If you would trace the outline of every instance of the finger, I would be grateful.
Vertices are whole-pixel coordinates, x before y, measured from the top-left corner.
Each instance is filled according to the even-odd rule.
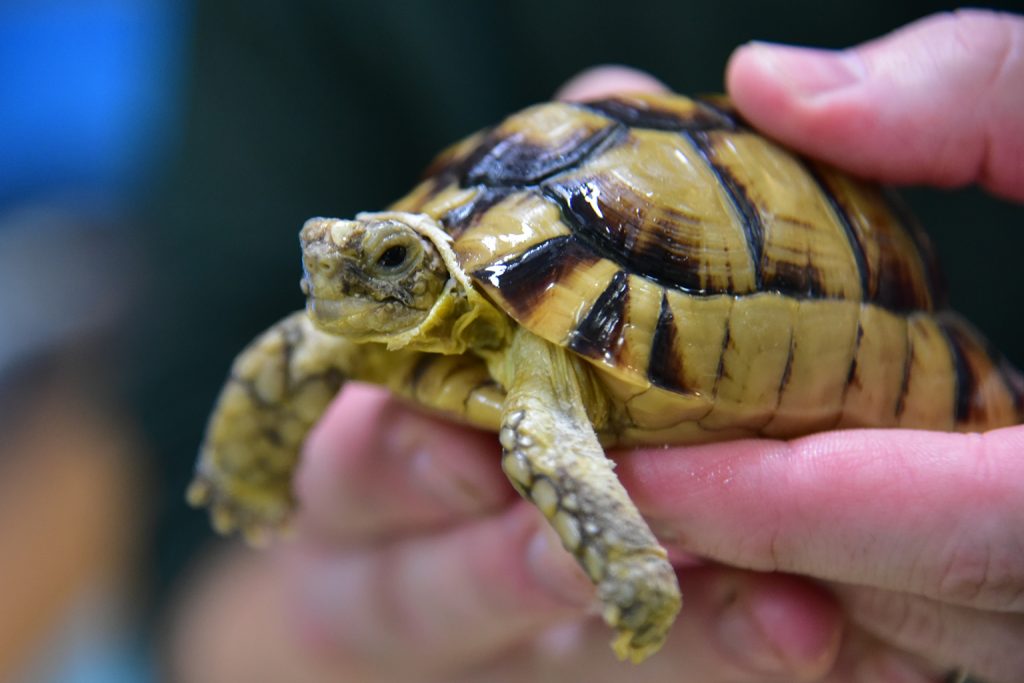
[[[782,673],[767,668],[759,671],[739,667],[734,659],[723,664],[709,656],[708,633],[688,631],[670,639],[662,652],[639,667],[606,661],[592,623],[577,624],[545,634],[545,644],[518,651],[495,668],[453,679],[457,683],[509,683],[540,680],[585,680],[589,683],[618,683],[635,680],[656,683],[660,681],[675,683],[725,681],[732,683],[778,681],[793,683],[812,680],[818,683],[950,683],[947,669],[893,648],[857,629],[847,629],[838,645],[822,651],[820,660],[815,665]],[[738,650],[744,641],[733,640]],[[706,625],[694,619],[696,628]]]
[[[555,626],[505,655],[496,664],[453,679],[461,683],[484,681],[491,683],[546,680],[585,680],[591,683],[620,683],[624,681],[669,682],[674,683],[728,681],[732,683],[776,681],[817,681],[832,668],[840,642],[841,621],[831,597],[812,585],[792,577],[748,573],[720,567],[702,567],[681,572],[680,581],[687,587],[688,603],[662,650],[640,665],[618,662],[608,649],[608,631],[595,619]]]
[[[766,673],[787,675],[794,680],[813,680],[828,668],[838,646],[841,619],[833,599],[819,588],[788,577],[705,568],[689,570],[682,575],[690,600],[669,645],[642,667],[617,663],[608,645],[611,634],[591,612],[595,604],[592,587],[534,510],[522,503],[496,517],[473,522],[432,536],[409,539],[361,554],[303,554],[293,561],[291,584],[301,589],[300,603],[319,650],[341,652],[345,664],[383,672],[385,680],[442,678],[449,681],[457,672],[498,671],[523,673],[523,666],[543,670],[573,661],[574,678],[629,673],[670,671],[685,661],[688,670],[729,673],[725,680],[763,680]],[[560,624],[560,634],[536,636]]]
[[[629,67],[616,65],[605,65],[588,69],[575,76],[558,90],[554,99],[570,101],[585,101],[619,93],[640,92],[661,92],[669,90],[662,82],[646,73]]]
[[[753,673],[734,661],[757,651],[759,644],[734,635],[736,630],[721,626],[733,609],[741,615],[765,612],[772,617],[757,626],[775,634],[803,628],[807,639],[802,647],[785,649],[806,662],[819,661],[818,668],[829,671],[822,683],[935,683],[944,679],[924,675],[930,669],[913,658],[887,648],[858,629],[845,629],[837,658],[834,652],[837,624],[828,617],[836,611],[828,597],[820,612],[812,612],[816,594],[802,595],[803,583],[787,577],[753,575],[726,569],[706,568],[683,574],[682,579],[692,597],[682,620],[662,652],[639,668],[609,661],[606,646],[607,632],[593,620],[553,627],[526,645],[502,655],[500,661],[446,681],[499,683],[540,680],[586,680],[595,683],[641,680],[652,682],[731,681],[806,680],[806,676]],[[286,577],[272,554],[241,551],[211,564],[188,584],[185,600],[178,603],[173,620],[168,647],[171,680],[205,683],[244,680],[335,681],[401,681],[393,672],[330,656],[297,639],[289,612]],[[428,676],[414,673],[404,679],[424,683]],[[805,663],[796,670],[809,672],[815,668]],[[715,657],[725,658],[727,665],[715,665]]]
[[[388,673],[380,678],[391,681],[414,673],[422,680],[450,672],[455,667],[488,659],[514,640],[561,619],[582,615],[593,600],[593,589],[567,553],[547,550],[550,534],[539,515],[522,503],[501,515],[477,520],[430,536],[418,536],[354,553],[300,545],[290,549],[289,584],[297,594],[294,602],[310,643],[320,652],[334,652],[348,664]]]
[[[498,467],[500,452],[495,436],[429,417],[366,385],[352,384],[334,402],[307,441],[295,485],[300,508],[295,525],[302,531],[329,537],[336,543],[352,543],[435,528],[494,510],[511,500],[514,494]]]
[[[671,450],[639,451],[623,455],[618,473],[659,536],[690,551],[733,565],[764,570],[778,570],[917,594],[943,601],[1002,611],[1024,611],[1024,529],[1016,522],[1024,517],[1024,427],[1012,427],[979,435],[949,434],[904,430],[856,430],[819,434],[788,442],[752,440]]]
[[[736,50],[727,68],[727,87],[736,105],[755,126],[802,151],[868,177],[898,183],[926,183],[950,186],[979,182],[997,194],[1024,201],[1024,45],[1024,17],[973,9],[928,17],[884,37],[841,52],[753,43]]]
[[[215,555],[201,558],[179,584],[161,640],[161,679],[175,683],[235,683],[239,681],[287,681],[291,683],[326,683],[341,680],[372,680],[339,677],[336,670],[308,657],[287,618],[287,607],[281,574],[272,552],[257,552],[235,545],[219,546]]]
[[[822,679],[821,683],[949,683],[947,677],[950,669],[899,649],[888,644],[857,627],[848,624],[835,665],[831,671]]]
[[[929,599],[889,591],[851,586],[843,586],[835,588],[851,620],[886,643],[939,664],[950,670],[962,667],[985,681],[1018,681],[1024,679],[1024,618],[1017,614],[995,613],[945,605]]]

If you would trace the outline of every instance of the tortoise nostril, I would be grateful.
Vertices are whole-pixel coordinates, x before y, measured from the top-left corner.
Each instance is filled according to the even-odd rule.
[[[309,255],[304,257],[303,262],[304,268],[307,273],[311,275],[326,276],[326,277],[333,276],[338,269],[338,260],[316,255]]]
[[[307,264],[307,271],[311,273],[317,273],[322,276],[331,276],[336,272],[338,264],[335,259],[320,257],[311,257]]]

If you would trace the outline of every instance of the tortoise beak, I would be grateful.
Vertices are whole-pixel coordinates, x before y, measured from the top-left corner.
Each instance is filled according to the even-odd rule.
[[[306,308],[310,317],[317,326],[327,330],[340,327],[349,327],[351,322],[361,317],[372,316],[373,312],[380,306],[380,302],[354,297],[347,297],[339,299],[328,299],[309,296],[307,300]]]

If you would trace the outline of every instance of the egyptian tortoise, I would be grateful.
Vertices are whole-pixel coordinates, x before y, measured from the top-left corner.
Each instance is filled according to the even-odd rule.
[[[210,422],[188,500],[209,507],[217,531],[239,530],[254,542],[286,524],[294,503],[290,482],[305,435],[346,380],[373,381],[432,411],[499,432],[503,469],[514,487],[541,510],[598,589],[617,656],[639,662],[659,648],[681,605],[676,576],[663,551],[614,474],[604,447],[702,442],[755,436],[785,438],[833,428],[904,427],[943,430],[983,430],[1022,421],[1024,382],[963,320],[946,310],[925,236],[885,191],[790,153],[749,129],[723,99],[631,94],[582,104],[550,103],[531,107],[448,149],[428,168],[424,181],[386,212],[361,214],[354,220],[311,218],[301,231],[307,311],[291,314],[257,339],[237,358]]]

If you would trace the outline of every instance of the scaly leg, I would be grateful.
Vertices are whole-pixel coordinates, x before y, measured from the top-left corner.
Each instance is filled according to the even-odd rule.
[[[352,342],[316,331],[304,312],[296,312],[272,326],[238,355],[209,422],[187,498],[193,506],[208,506],[214,528],[221,534],[240,529],[250,543],[260,543],[268,534],[283,528],[293,507],[291,481],[298,454],[306,435],[346,379],[359,350]]]
[[[675,573],[662,549],[615,475],[612,462],[605,457],[586,412],[581,387],[586,382],[587,372],[566,352],[525,331],[519,331],[509,358],[512,377],[499,439],[504,449],[502,467],[519,492],[538,506],[597,587],[605,621],[619,632],[611,645],[619,658],[640,662],[661,646],[682,602]]]
[[[250,543],[258,544],[285,527],[294,505],[292,478],[305,437],[346,380],[361,380],[386,385],[398,394],[423,405],[481,427],[497,429],[504,392],[491,380],[483,361],[473,355],[441,356],[413,351],[388,351],[379,344],[357,344],[344,338],[323,333],[314,327],[304,312],[297,312],[283,319],[258,337],[238,356],[211,417],[187,499],[194,506],[208,506],[214,528],[222,534],[239,529]]]

